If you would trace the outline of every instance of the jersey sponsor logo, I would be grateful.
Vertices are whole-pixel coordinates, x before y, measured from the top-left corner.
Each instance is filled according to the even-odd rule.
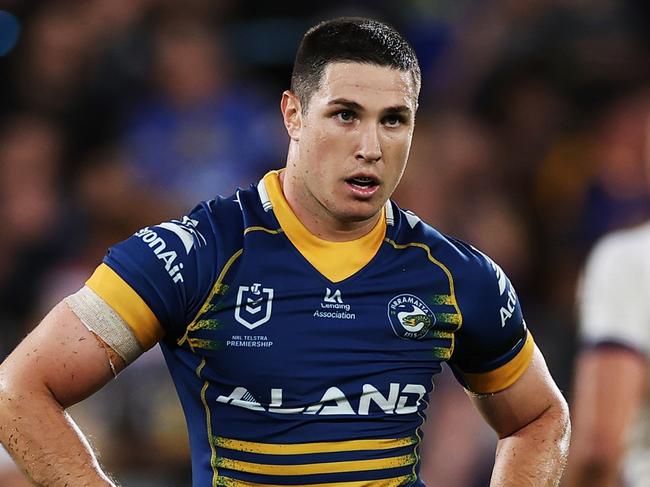
[[[167,242],[156,232],[149,227],[145,227],[134,234],[134,236],[140,238],[153,252],[157,259],[161,260],[164,264],[165,269],[175,284],[184,282],[182,270],[185,265],[181,262],[177,263],[178,255],[176,251],[167,249]]]
[[[329,387],[322,395],[318,402],[298,407],[283,407],[283,396],[284,392],[282,388],[272,388],[270,392],[270,403],[264,404],[244,387],[240,386],[234,388],[228,396],[220,395],[215,399],[218,402],[256,411],[264,411],[280,414],[333,415],[369,415],[372,408],[380,410],[386,414],[392,414],[401,415],[417,413],[423,404],[422,400],[426,393],[426,388],[420,384],[407,384],[402,387],[400,383],[391,383],[387,392],[382,392],[371,384],[363,384],[361,394],[356,394],[354,398],[348,398],[344,392],[338,387]]]
[[[172,220],[168,222],[164,222],[154,227],[164,228],[175,234],[181,241],[187,254],[189,254],[190,250],[195,246],[201,247],[206,244],[206,239],[196,228],[199,222],[186,216],[184,216],[182,220]]]
[[[333,292],[330,288],[326,288],[325,295],[321,303],[319,308],[315,310],[313,316],[318,318],[341,319],[351,320],[356,319],[356,315],[354,313],[350,313],[351,305],[344,302],[340,290],[336,288]]]
[[[249,329],[253,329],[269,321],[271,317],[272,307],[272,303],[274,292],[273,288],[263,288],[260,283],[255,283],[250,286],[240,286],[238,290],[235,311],[235,320]]]
[[[436,319],[429,307],[419,298],[410,294],[402,294],[392,298],[388,305],[388,315],[391,326],[396,335],[402,338],[409,339],[420,339],[424,337],[435,323]]]
[[[184,277],[182,271],[184,264],[181,262],[177,262],[178,256],[177,252],[172,249],[168,249],[168,243],[154,228],[162,228],[171,232],[179,238],[187,255],[195,245],[199,247],[205,245],[206,241],[203,235],[196,228],[197,222],[184,215],[183,220],[172,220],[169,222],[164,222],[152,228],[146,227],[136,232],[134,236],[141,239],[153,252],[157,259],[162,261],[168,274],[172,279],[174,283],[180,283],[184,282]]]
[[[335,290],[333,294],[330,288],[326,288],[326,294],[325,292],[324,302],[329,303],[334,303],[343,304],[343,303],[340,290],[336,289]]]
[[[502,329],[506,324],[508,319],[511,318],[515,310],[517,299],[516,294],[513,287],[510,283],[501,267],[495,263],[495,262],[488,258],[489,261],[495,273],[497,278],[500,296],[502,297],[506,294],[507,298],[506,304],[500,307],[500,316]]]

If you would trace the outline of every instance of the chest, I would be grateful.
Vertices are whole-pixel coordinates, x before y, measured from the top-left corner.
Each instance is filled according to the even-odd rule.
[[[453,280],[442,264],[432,261],[422,248],[396,250],[386,244],[368,265],[350,278],[336,283],[329,281],[288,245],[282,244],[247,247],[222,274],[213,294],[189,328],[186,344],[195,352],[203,354],[214,381],[249,392],[263,403],[290,406],[321,402],[328,392],[353,397],[374,391],[396,406],[409,390],[430,390],[432,377],[452,353],[455,332],[463,322],[453,292]]]

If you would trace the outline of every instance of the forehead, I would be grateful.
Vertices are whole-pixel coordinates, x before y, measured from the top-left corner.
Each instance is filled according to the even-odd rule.
[[[414,112],[417,97],[411,72],[398,70],[390,67],[364,63],[350,62],[338,62],[328,64],[324,71],[318,91],[313,94],[312,103],[321,104],[326,104],[333,100],[344,99],[358,103],[366,108],[381,108],[406,105]]]

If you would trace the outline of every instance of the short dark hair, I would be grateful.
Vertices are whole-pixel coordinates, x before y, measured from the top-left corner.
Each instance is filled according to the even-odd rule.
[[[413,48],[400,33],[388,24],[372,19],[356,17],[343,17],[320,22],[306,32],[299,46],[294,64],[291,82],[291,91],[300,99],[303,111],[305,111],[313,93],[319,89],[324,70],[330,62],[357,62],[389,67],[411,73],[417,98],[420,90],[421,76],[419,64]]]

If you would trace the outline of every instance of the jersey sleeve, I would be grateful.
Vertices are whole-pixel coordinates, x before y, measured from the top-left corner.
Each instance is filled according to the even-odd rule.
[[[523,373],[531,362],[534,348],[533,339],[525,324],[518,297],[512,284],[502,269],[489,258],[475,249],[470,248],[467,271],[458,284],[457,294],[462,315],[462,324],[456,335],[454,349],[449,364],[460,383],[470,391],[480,394],[500,392],[513,384]]]
[[[186,324],[192,320],[193,315],[210,292],[216,267],[217,241],[211,218],[211,206],[206,202],[196,207],[189,215],[141,229],[129,238],[110,248],[102,263],[95,271],[86,284],[100,297],[125,321],[142,347],[148,349],[163,337],[176,337],[184,332]]]
[[[643,255],[648,249],[638,248],[620,235],[612,235],[600,241],[589,256],[578,291],[579,332],[581,341],[587,345],[595,345],[603,343],[614,343],[628,347],[648,355],[650,354],[650,292],[647,284],[648,272],[644,265]]]

